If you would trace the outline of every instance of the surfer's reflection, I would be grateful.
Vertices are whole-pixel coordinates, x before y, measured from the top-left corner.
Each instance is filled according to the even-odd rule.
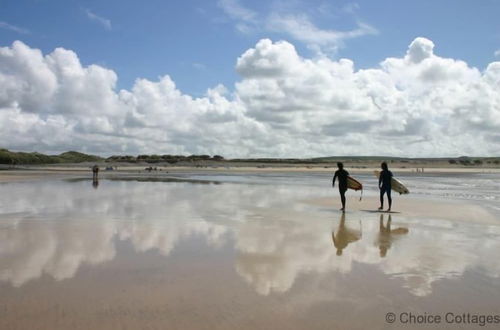
[[[336,231],[332,231],[332,237],[333,243],[337,250],[337,254],[338,256],[342,255],[343,251],[347,246],[350,243],[358,241],[362,236],[361,226],[359,230],[352,229],[345,226],[345,213],[342,213],[339,225]]]
[[[92,185],[94,189],[97,189],[99,184],[99,182],[97,178],[94,178],[92,182]]]
[[[384,216],[382,213],[380,216],[379,232],[377,244],[379,247],[381,257],[385,257],[392,244],[392,242],[400,236],[408,234],[408,228],[404,227],[400,227],[395,229],[391,229],[391,225],[392,219],[391,215],[389,215],[386,225],[384,225]]]

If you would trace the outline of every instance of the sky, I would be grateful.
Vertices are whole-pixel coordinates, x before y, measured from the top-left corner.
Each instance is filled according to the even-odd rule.
[[[74,150],[106,156],[116,154],[218,154],[227,157],[317,157],[339,155],[377,155],[417,157],[500,156],[500,0],[372,1],[276,0],[272,1],[220,0],[149,1],[0,0],[0,148],[51,153]]]

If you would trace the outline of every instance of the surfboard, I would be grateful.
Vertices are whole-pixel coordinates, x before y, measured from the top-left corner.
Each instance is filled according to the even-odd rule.
[[[357,180],[350,176],[348,176],[347,179],[347,188],[350,189],[357,191],[358,190],[362,190],[363,188],[362,184]]]
[[[408,189],[401,181],[393,177],[391,179],[391,188],[392,190],[397,192],[400,194],[409,194],[409,190]],[[375,170],[374,173],[377,178],[379,178],[381,171],[377,170]]]

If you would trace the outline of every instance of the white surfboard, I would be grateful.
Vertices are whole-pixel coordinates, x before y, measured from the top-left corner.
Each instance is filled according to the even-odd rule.
[[[397,192],[400,194],[409,194],[409,191],[407,187],[399,180],[393,177],[391,179],[391,188],[392,190]],[[377,170],[375,170],[374,173],[377,178],[378,179],[380,175],[381,171]]]

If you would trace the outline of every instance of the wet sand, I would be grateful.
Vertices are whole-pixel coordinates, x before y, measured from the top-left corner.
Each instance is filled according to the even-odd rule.
[[[418,219],[442,219],[452,221],[493,225],[499,224],[499,220],[498,216],[487,209],[476,203],[452,200],[436,200],[420,198],[414,198],[407,196],[396,196],[393,197],[393,206],[391,212],[387,212],[387,199],[385,199],[384,209],[381,211],[377,210],[380,204],[378,197],[372,196],[362,198],[361,202],[357,196],[349,196],[346,201],[347,209],[347,213],[362,213],[402,215]],[[301,201],[305,203],[322,207],[340,208],[341,205],[337,198],[329,197],[320,198]]]
[[[338,192],[318,184],[303,183],[303,176],[297,176],[294,183],[274,176],[264,177],[267,184],[260,183],[261,177],[241,177],[191,176],[173,181],[138,181],[133,176],[123,180],[101,180],[96,187],[90,179],[73,172],[62,175],[21,178],[0,184],[0,329],[368,329],[406,329],[435,328],[431,325],[387,323],[386,313],[436,314],[445,317],[446,313],[498,314],[500,279],[500,217],[481,201],[394,195],[394,213],[376,213],[378,198],[368,190],[360,203],[358,194],[350,193],[347,213],[338,212]],[[480,327],[473,324],[443,323],[438,328],[451,329]],[[496,328],[498,324],[490,324],[487,328]]]

